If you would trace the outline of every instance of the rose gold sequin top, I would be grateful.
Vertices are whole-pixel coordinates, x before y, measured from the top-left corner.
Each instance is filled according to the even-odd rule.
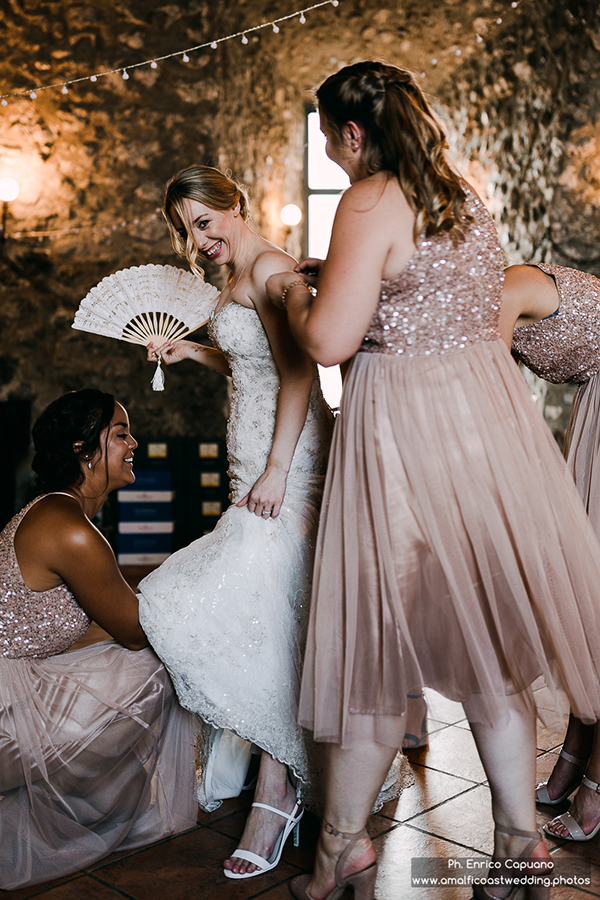
[[[394,278],[383,281],[378,305],[359,351],[399,355],[406,357],[446,354],[461,350],[475,342],[494,340],[499,337],[497,329],[501,299],[503,269],[501,253],[493,220],[485,207],[469,186],[463,183],[467,199],[466,205],[474,220],[465,227],[465,240],[454,246],[449,236],[445,233],[421,237],[407,266]]]
[[[61,585],[50,590],[37,592],[30,589],[23,580],[14,549],[14,538],[17,528],[29,509],[45,495],[41,495],[28,505],[10,521],[0,535],[0,656],[11,658],[33,657],[44,658],[66,651],[85,633],[91,621],[66,585]]]
[[[561,266],[536,263],[535,265],[544,272],[554,277],[559,295],[559,306],[556,313],[538,322],[517,328],[514,333],[512,348],[522,362],[538,376],[550,382],[557,383],[573,382],[582,383],[590,379],[600,369],[600,280],[589,274]]]

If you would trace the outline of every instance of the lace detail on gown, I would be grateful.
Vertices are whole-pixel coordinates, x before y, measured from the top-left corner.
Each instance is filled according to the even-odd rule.
[[[213,314],[208,331],[214,343],[227,355],[232,369],[233,391],[227,438],[232,503],[212,532],[174,554],[140,583],[140,619],[148,638],[170,672],[182,705],[216,728],[224,727],[261,747],[289,766],[299,780],[308,781],[309,773],[305,731],[296,723],[297,699],[309,606],[313,555],[333,417],[322,396],[316,374],[307,419],[292,460],[284,503],[278,518],[264,520],[235,505],[264,471],[273,436],[280,380],[260,318],[255,311],[232,302]],[[210,750],[211,730],[203,729],[202,761]]]

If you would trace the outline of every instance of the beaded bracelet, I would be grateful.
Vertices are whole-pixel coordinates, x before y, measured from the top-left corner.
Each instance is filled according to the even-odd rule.
[[[314,288],[308,284],[303,280],[296,280],[287,285],[283,290],[281,296],[281,302],[284,309],[286,308],[286,300],[288,292],[292,287],[302,285],[310,293],[314,296]]]

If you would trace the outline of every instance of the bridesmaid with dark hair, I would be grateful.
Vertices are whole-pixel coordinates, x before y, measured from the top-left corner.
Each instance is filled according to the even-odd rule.
[[[89,389],[62,395],[41,414],[33,429],[39,496],[12,519],[0,536],[0,861],[0,889],[12,889],[43,882],[80,870],[114,851],[133,849],[196,825],[195,770],[191,716],[179,706],[167,672],[150,648],[139,623],[137,597],[123,578],[109,544],[91,522],[110,492],[133,482],[133,456],[137,443],[130,432],[127,413],[111,394]],[[115,639],[68,652],[93,619]]]
[[[370,808],[404,732],[407,695],[424,684],[463,704],[491,789],[497,878],[475,886],[476,897],[506,900],[516,893],[514,860],[519,860],[519,875],[546,872],[550,854],[535,826],[535,700],[532,687],[541,677],[553,697],[563,688],[577,716],[591,723],[600,715],[600,564],[597,541],[555,443],[498,332],[504,270],[494,222],[476,194],[447,164],[445,135],[411,73],[374,61],[343,67],[317,90],[317,99],[329,157],[346,171],[352,184],[339,203],[326,261],[305,260],[295,272],[280,273],[266,283],[272,303],[285,306],[297,342],[321,365],[331,365],[352,358],[334,434],[320,522],[309,629],[299,708],[299,721],[329,746],[325,812],[313,874],[296,877],[290,888],[299,900],[336,900],[350,884],[357,900],[372,900],[375,894],[377,856],[365,828]],[[526,886],[527,898],[547,898],[550,889],[538,883]],[[315,298],[306,284],[319,267]]]

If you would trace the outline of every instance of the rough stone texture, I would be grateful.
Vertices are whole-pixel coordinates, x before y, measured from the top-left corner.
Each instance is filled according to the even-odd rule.
[[[175,170],[196,161],[230,168],[248,187],[255,206],[253,226],[297,256],[302,252],[301,228],[285,231],[278,210],[287,202],[303,203],[304,115],[312,87],[341,65],[374,55],[414,69],[448,123],[455,160],[479,189],[497,218],[505,250],[514,259],[550,259],[600,273],[598,244],[600,180],[599,33],[596,0],[519,0],[515,9],[507,0],[408,0],[399,5],[373,0],[342,0],[337,10],[328,6],[281,25],[279,35],[270,28],[249,33],[247,45],[238,38],[190,54],[189,63],[178,58],[131,70],[127,81],[118,74],[71,86],[66,96],[57,88],[12,100],[0,112],[0,176],[13,173],[21,183],[21,196],[9,206],[8,239],[1,265],[0,400],[31,399],[33,414],[64,389],[93,385],[113,391],[129,407],[137,433],[149,436],[224,436],[228,385],[222,377],[188,363],[166,370],[167,390],[159,395],[150,390],[151,371],[141,349],[74,331],[69,327],[79,301],[98,280],[120,268],[151,262],[177,264],[158,210],[166,181]],[[155,0],[7,0],[0,9],[0,93],[72,79],[158,57],[237,32],[311,5],[291,0],[182,0],[176,4]],[[548,400],[559,428],[568,409],[566,391]],[[224,273],[212,270],[206,275],[218,284]]]

